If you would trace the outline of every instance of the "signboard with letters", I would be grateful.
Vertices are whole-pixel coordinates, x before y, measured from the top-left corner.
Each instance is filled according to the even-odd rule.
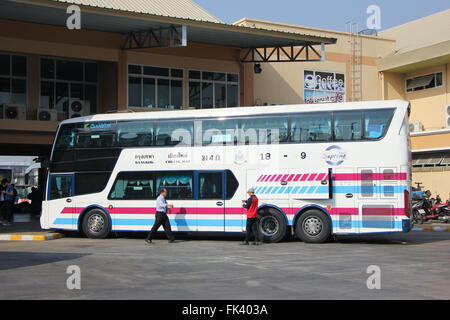
[[[345,90],[345,74],[341,73],[306,70],[304,70],[304,103],[307,104],[321,103],[344,102],[346,101]]]

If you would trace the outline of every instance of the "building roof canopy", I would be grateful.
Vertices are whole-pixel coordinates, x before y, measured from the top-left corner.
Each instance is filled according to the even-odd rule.
[[[66,26],[67,19],[70,15],[66,11],[69,3],[81,3],[81,28],[83,29],[126,34],[130,32],[143,31],[151,29],[167,28],[173,26],[186,25],[188,42],[195,42],[244,48],[301,45],[336,44],[336,38],[321,37],[294,33],[275,31],[230,25],[218,22],[208,21],[190,18],[184,18],[164,16],[160,16],[146,12],[132,12],[122,10],[123,5],[118,8],[102,7],[93,7],[94,0],[73,0],[69,1],[61,0],[36,0],[32,2],[27,0],[9,0],[0,4],[0,19],[6,19],[43,24],[61,26]],[[115,3],[118,1],[107,1],[102,2]]]

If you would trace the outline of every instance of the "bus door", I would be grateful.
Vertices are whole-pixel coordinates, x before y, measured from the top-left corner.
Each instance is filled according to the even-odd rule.
[[[76,229],[77,227],[74,220],[74,209],[72,199],[74,192],[74,174],[50,174],[47,189],[47,209],[53,221],[49,221],[50,226],[53,228]]]
[[[225,171],[196,171],[194,178],[196,182],[197,190],[197,231],[225,231]]]
[[[359,211],[357,206],[357,202],[359,189],[359,181],[357,171],[355,168],[340,168],[333,168],[332,180],[333,196],[332,208],[330,213],[332,217],[334,232],[351,233],[355,233],[359,232]]]

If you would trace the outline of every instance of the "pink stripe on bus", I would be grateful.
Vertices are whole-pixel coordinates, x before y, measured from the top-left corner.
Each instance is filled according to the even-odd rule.
[[[311,174],[307,181],[314,181],[314,180],[317,175],[318,174]]]
[[[322,174],[318,174],[315,180],[318,181],[322,181],[326,174],[324,173],[320,173]]]
[[[275,179],[276,175],[273,175],[271,179],[269,181],[271,182]]]
[[[336,173],[334,174],[333,175],[333,179],[337,181],[349,181],[372,180],[406,180],[406,173],[384,174],[383,173],[365,174],[365,175],[353,173]]]
[[[276,179],[275,178],[275,182],[279,181],[281,179],[282,175],[278,175]]]
[[[296,174],[291,174],[287,179],[288,182],[292,181],[295,175]]]
[[[299,180],[302,175],[303,174],[297,174],[294,179],[293,181],[295,182]]]
[[[303,174],[302,179],[301,177],[300,181],[306,181],[308,176],[310,175],[308,174]]]

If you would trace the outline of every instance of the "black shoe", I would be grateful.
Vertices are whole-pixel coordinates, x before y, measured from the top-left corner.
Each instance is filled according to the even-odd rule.
[[[262,244],[258,241],[251,243],[254,245],[258,245]]]
[[[167,242],[171,243],[174,243],[175,241],[176,240],[172,239]]]
[[[243,241],[245,242],[241,242],[240,245],[249,245],[248,241]]]
[[[145,241],[147,244],[151,244],[152,242],[152,240],[150,239],[145,239]]]

